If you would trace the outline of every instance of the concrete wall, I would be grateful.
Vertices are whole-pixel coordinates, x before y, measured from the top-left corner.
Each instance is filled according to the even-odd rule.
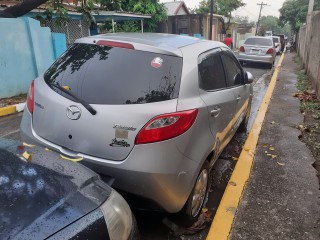
[[[302,27],[299,32],[298,52],[302,59],[305,67],[306,67],[306,71],[311,81],[313,86],[317,93],[318,97],[320,97],[320,11],[315,11],[312,15],[311,26],[310,37],[305,38],[306,32],[306,26]],[[305,47],[308,46],[308,48]]]
[[[305,39],[306,31],[306,26],[304,26],[300,28],[299,33],[299,34],[298,51],[299,55],[302,59],[303,61],[305,60],[306,52],[306,40],[305,42],[306,38]]]
[[[25,18],[10,19],[0,18],[0,98],[10,97],[27,92],[31,81],[41,74],[51,65],[63,48],[60,44],[60,40],[55,43],[59,45],[56,49],[54,47],[53,38],[49,28],[40,27],[40,23],[34,19],[23,17]],[[66,46],[64,48],[65,51]]]
[[[308,61],[307,69],[307,73],[313,84],[314,89],[317,91],[319,98],[320,96],[320,11],[316,12],[318,13],[314,13],[312,19],[311,32],[310,47]]]

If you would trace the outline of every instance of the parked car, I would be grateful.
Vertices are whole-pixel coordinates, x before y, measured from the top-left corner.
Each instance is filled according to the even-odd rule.
[[[276,50],[276,54],[279,55],[281,54],[281,50],[282,48],[281,44],[280,37],[276,36],[272,36],[272,39]]]
[[[11,140],[0,138],[0,197],[1,201],[0,208],[0,225],[1,239],[115,239],[137,239],[138,233],[134,218],[128,205],[124,199],[95,173],[81,164],[66,160],[67,158],[54,152],[26,144],[21,144]]]
[[[252,75],[244,71],[231,50],[221,43],[191,37],[166,34],[142,33],[124,33],[94,36],[80,39],[63,54],[44,74],[31,83],[27,104],[21,125],[22,138],[35,141],[50,148],[72,157],[83,157],[85,164],[101,174],[114,177],[114,188],[151,200],[167,212],[181,214],[187,226],[197,219],[205,201],[209,186],[209,175],[214,162],[239,127],[244,129],[249,119],[252,94]]]
[[[276,51],[272,40],[270,37],[265,37],[253,36],[247,38],[244,43],[240,48],[240,50],[238,58],[241,64],[248,62],[252,62],[265,63],[269,65],[271,69],[273,65],[274,64],[276,55]]]

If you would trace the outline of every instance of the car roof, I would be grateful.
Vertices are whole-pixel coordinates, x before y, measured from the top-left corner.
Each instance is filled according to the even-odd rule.
[[[212,43],[211,44],[212,48],[217,47],[223,46],[223,44],[219,42],[211,41],[188,36],[172,34],[156,33],[113,33],[109,34],[106,34],[91,36],[77,40],[76,43],[89,43],[93,44],[100,40],[116,41],[118,42],[129,43],[133,45],[135,49],[140,50],[155,52],[172,55],[182,56],[181,48],[182,49],[187,46],[201,44],[208,42]]]

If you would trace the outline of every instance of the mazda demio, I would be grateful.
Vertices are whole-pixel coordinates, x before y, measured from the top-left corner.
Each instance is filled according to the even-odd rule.
[[[147,33],[119,33],[93,36],[79,39],[61,56],[52,65],[44,74],[31,82],[27,102],[21,125],[22,137],[25,141],[38,143],[68,156],[84,158],[83,163],[102,175],[114,178],[113,188],[148,199],[169,213],[178,213],[187,225],[197,220],[206,198],[210,182],[210,171],[219,155],[238,129],[245,130],[249,118],[252,95],[252,75],[244,71],[231,50],[223,43],[178,35]]]

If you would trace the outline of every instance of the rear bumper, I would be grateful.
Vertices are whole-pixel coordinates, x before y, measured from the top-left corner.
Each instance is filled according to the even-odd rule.
[[[188,198],[191,192],[199,170],[201,166],[201,162],[196,162],[183,155],[178,149],[173,139],[159,143],[144,145],[139,145],[135,146],[127,158],[122,161],[113,161],[94,157],[79,153],[71,155],[71,152],[38,136],[32,128],[32,121],[30,113],[26,111],[23,116],[21,124],[21,139],[30,143],[36,143],[72,157],[83,157],[82,163],[97,172],[103,175],[109,176],[115,179],[112,187],[152,200],[167,212],[174,213],[181,210]]]
[[[252,62],[256,62],[267,63],[272,64],[273,63],[275,58],[274,57],[273,55],[252,55],[241,53],[239,53],[239,58],[238,56],[239,61]]]

